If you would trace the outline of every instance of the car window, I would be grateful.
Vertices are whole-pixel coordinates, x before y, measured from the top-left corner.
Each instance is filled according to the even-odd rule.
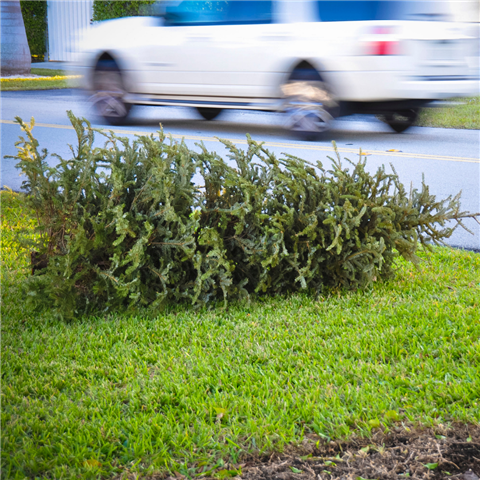
[[[166,7],[165,20],[167,24],[172,25],[206,24],[224,22],[227,5],[227,1],[215,1],[211,2],[203,1],[189,1],[183,1],[177,4],[169,5]]]
[[[328,22],[349,21],[392,20],[446,20],[446,11],[435,1],[384,0],[320,0],[316,2],[319,20]]]
[[[228,14],[228,22],[232,24],[236,23],[239,24],[263,24],[272,22],[272,1],[266,1],[262,0],[258,1],[251,0],[243,1],[233,0],[235,1],[229,1]]]
[[[263,0],[255,1],[257,0],[202,1],[185,0],[175,5],[166,6],[165,21],[167,25],[223,25],[246,24],[257,24],[272,23],[272,1]]]

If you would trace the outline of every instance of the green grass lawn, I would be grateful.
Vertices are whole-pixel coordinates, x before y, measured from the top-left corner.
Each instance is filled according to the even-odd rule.
[[[423,126],[449,128],[468,129],[480,129],[480,96],[475,97],[456,99],[457,104],[451,106],[439,108],[431,108],[423,109],[417,122],[417,126]]]
[[[306,432],[332,438],[370,434],[373,428],[407,428],[417,424],[446,424],[452,421],[479,423],[480,416],[480,254],[439,247],[418,269],[400,261],[397,280],[360,292],[339,293],[319,298],[311,295],[259,299],[251,304],[201,310],[178,306],[159,312],[77,318],[69,323],[56,320],[47,312],[27,311],[19,289],[28,272],[27,254],[20,254],[14,235],[17,230],[31,236],[32,217],[22,207],[22,196],[2,191],[2,437],[2,467],[4,478],[106,478],[126,472],[159,473],[171,471],[192,476],[215,472],[220,477],[232,474],[247,452],[268,452],[301,440]]]
[[[62,70],[57,70],[37,68],[31,68],[31,73],[35,75],[52,77],[51,80],[42,79],[20,80],[3,79],[0,83],[0,87],[2,91],[34,90],[56,89],[73,88],[78,87],[78,79],[68,79],[62,78],[68,75]]]

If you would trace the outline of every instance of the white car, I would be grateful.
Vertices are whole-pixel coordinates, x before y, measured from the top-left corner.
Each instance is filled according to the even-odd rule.
[[[102,116],[111,124],[125,124],[132,105],[182,105],[196,108],[205,119],[212,120],[224,109],[243,109],[286,112],[287,127],[307,138],[314,138],[329,128],[334,117],[356,113],[376,113],[398,133],[415,123],[420,108],[436,100],[475,94],[478,90],[478,76],[473,75],[468,60],[475,48],[475,39],[463,34],[459,26],[451,21],[445,2],[398,0],[263,0],[187,1],[159,2],[154,15],[103,21],[92,28],[84,42],[80,59],[85,85]]]

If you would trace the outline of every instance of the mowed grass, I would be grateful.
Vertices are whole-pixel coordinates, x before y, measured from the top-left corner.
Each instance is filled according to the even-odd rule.
[[[37,68],[31,68],[31,74],[35,75],[53,77],[50,79],[13,80],[8,78],[4,79],[0,82],[0,90],[5,91],[36,90],[57,89],[74,88],[78,87],[78,79],[69,79],[63,78],[68,75],[68,74],[62,70],[57,70]]]
[[[2,312],[2,467],[4,478],[108,478],[119,474],[177,472],[190,477],[214,474],[220,478],[240,472],[243,455],[282,449],[288,443],[300,442],[306,433],[316,433],[321,438],[340,438],[352,434],[369,435],[374,428],[410,427],[415,424],[447,424],[454,421],[479,423],[480,415],[480,254],[439,247],[418,269],[402,261],[395,281],[360,292],[338,292],[320,297],[309,295],[259,299],[249,304],[196,311],[186,306],[174,306],[163,312],[78,318],[70,323],[55,320],[48,312],[36,313],[28,309],[18,288],[29,270],[26,254],[14,261],[18,249],[12,236],[15,229],[29,232],[32,220],[22,206],[22,196],[2,191],[2,281],[4,294]]]
[[[417,126],[423,126],[447,128],[468,129],[480,129],[480,96],[456,99],[457,104],[451,106],[438,108],[429,108],[423,109],[417,122]]]

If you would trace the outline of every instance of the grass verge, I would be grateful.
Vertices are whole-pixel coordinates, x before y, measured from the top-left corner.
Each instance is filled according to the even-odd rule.
[[[37,68],[31,68],[31,74],[52,77],[51,80],[44,79],[16,80],[5,78],[0,81],[0,86],[2,91],[36,90],[56,89],[75,88],[79,85],[79,78],[64,78],[67,76],[63,70],[56,70]]]
[[[134,472],[147,474],[171,471],[190,476],[216,474],[219,478],[238,473],[235,467],[248,452],[268,452],[299,441],[310,431],[327,438],[344,437],[354,432],[367,436],[378,429],[387,430],[395,425],[435,424],[453,421],[478,423],[480,416],[480,380],[478,373],[480,354],[480,254],[438,247],[418,269],[401,261],[395,282],[377,284],[367,291],[342,293],[319,298],[309,295],[259,299],[251,304],[197,311],[179,306],[160,312],[78,318],[70,323],[60,322],[48,314],[26,310],[21,298],[21,284],[28,272],[28,254],[18,255],[15,231],[31,236],[32,217],[22,206],[22,195],[1,191],[2,211],[2,469],[6,478],[99,478]]]
[[[468,129],[480,129],[480,96],[457,99],[458,104],[447,107],[423,109],[417,122],[417,126],[423,126],[447,128]]]

